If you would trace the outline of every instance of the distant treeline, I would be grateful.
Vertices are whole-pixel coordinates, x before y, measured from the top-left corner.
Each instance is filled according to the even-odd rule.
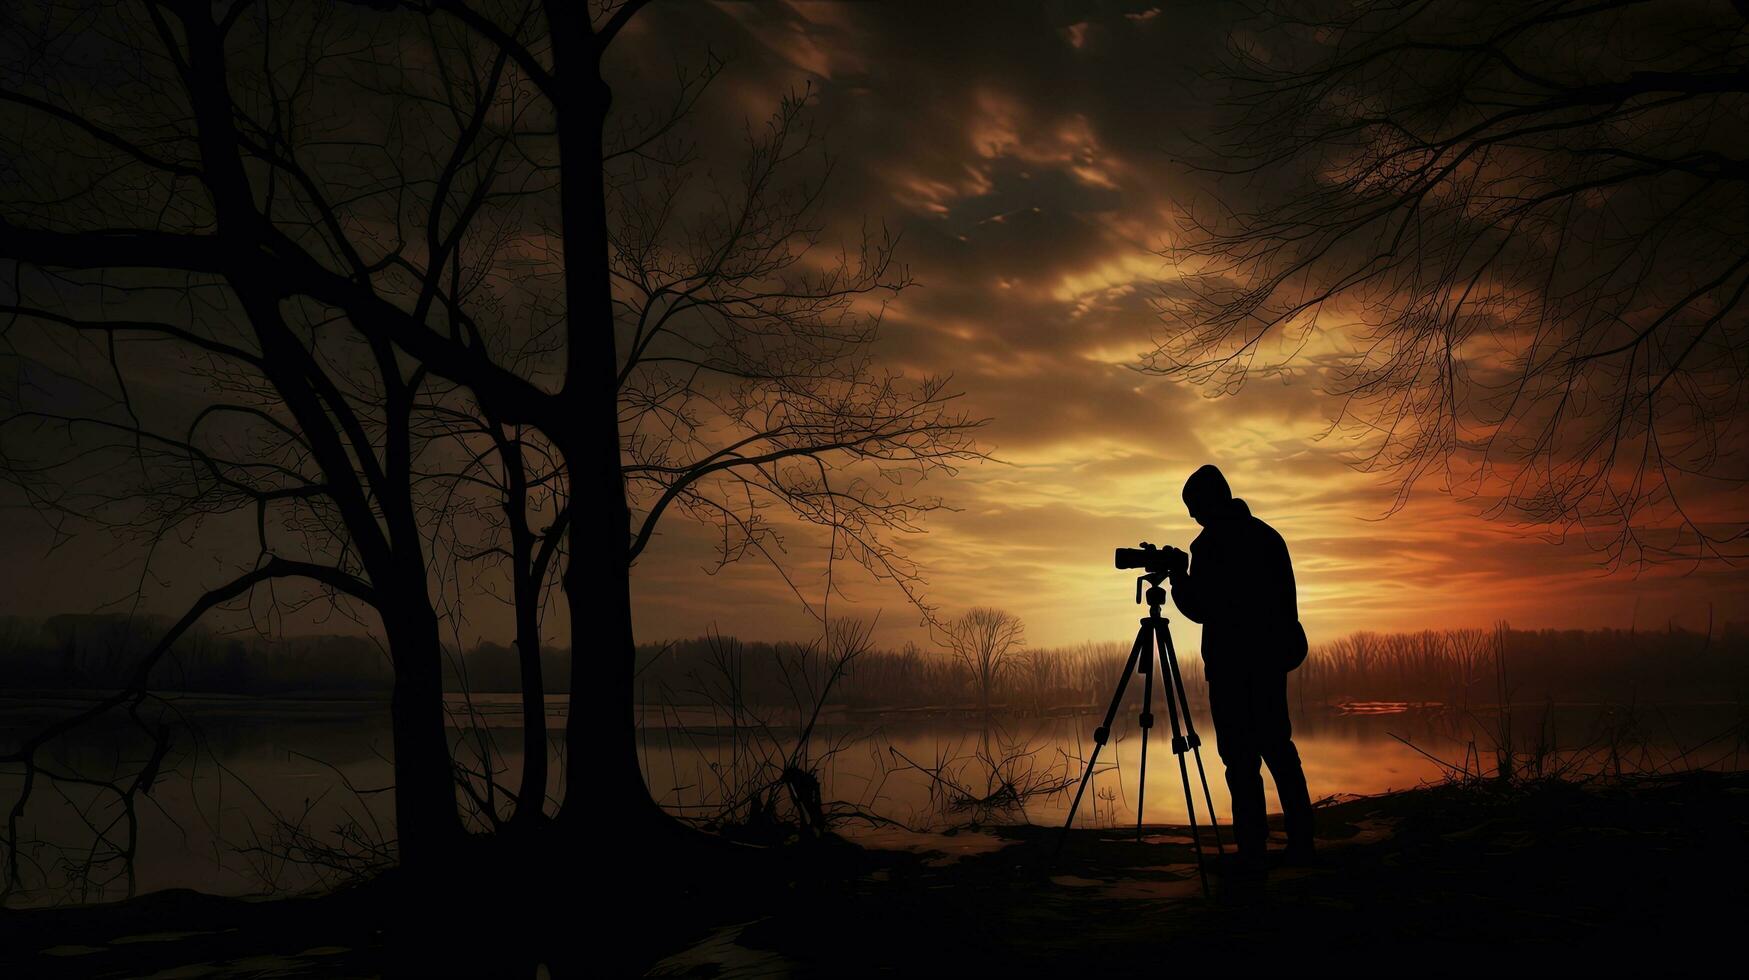
[[[1295,677],[1304,700],[1334,703],[1345,700],[1435,700],[1460,706],[1497,703],[1503,697],[1516,702],[1548,700],[1665,703],[1715,701],[1749,703],[1749,624],[1729,623],[1709,634],[1684,630],[1453,630],[1403,634],[1356,633],[1317,648]]]
[[[1290,676],[1290,697],[1301,703],[1420,700],[1462,705],[1491,704],[1504,694],[1514,701],[1573,700],[1672,702],[1749,700],[1749,624],[1728,624],[1710,635],[1684,630],[1452,630],[1387,634],[1360,632],[1314,647],[1305,664]],[[638,647],[639,699],[650,704],[811,706],[821,690],[832,706],[861,709],[969,707],[981,701],[971,673],[938,649],[868,650],[853,658],[842,675],[832,679],[832,659],[808,645],[704,637]],[[179,642],[153,672],[152,689],[245,695],[364,694],[388,692],[393,676],[383,651],[368,636],[324,635],[276,639],[196,630]],[[113,689],[124,684],[167,621],[119,615],[63,615],[40,619],[0,616],[0,689]],[[1003,710],[1042,711],[1080,706],[1105,706],[1129,649],[1124,644],[1014,650],[1003,659],[988,701]],[[445,650],[446,689],[511,693],[521,688],[516,653],[506,645],[483,643],[463,653]],[[554,695],[569,692],[570,652],[557,647],[542,652],[546,690]],[[1193,700],[1202,700],[1201,658],[1189,650],[1179,652],[1185,681]]]
[[[1749,624],[1729,624],[1710,635],[1683,630],[1450,630],[1387,634],[1360,632],[1314,647],[1306,662],[1290,676],[1290,698],[1302,703],[1338,704],[1349,701],[1433,701],[1460,706],[1546,700],[1674,702],[1749,701]],[[684,705],[745,703],[772,706],[809,704],[831,674],[831,658],[806,645],[699,638],[639,648],[640,701]],[[1127,645],[1107,643],[1010,652],[988,698],[1004,710],[1040,711],[1077,706],[1105,707],[1129,651]],[[941,652],[911,648],[903,651],[871,651],[858,655],[831,687],[828,704],[861,709],[973,706],[981,696],[970,673]],[[1192,651],[1180,651],[1181,668],[1191,700],[1202,701],[1203,680],[1200,658]]]
[[[909,647],[900,651],[874,649],[857,655],[837,679],[832,679],[834,659],[812,646],[787,642],[742,641],[725,637],[703,637],[638,647],[639,700],[653,704],[699,705],[740,703],[770,706],[812,705],[816,693],[832,682],[826,697],[827,704],[862,709],[971,706],[980,698],[972,672],[940,650]],[[1004,657],[989,698],[992,705],[1008,709],[1047,709],[1107,699],[1129,647],[1106,643],[1059,649],[1019,650]],[[1183,659],[1186,686],[1201,679],[1200,663],[1192,656]]]
[[[195,629],[174,645],[152,672],[150,687],[155,690],[253,695],[388,693],[392,686],[392,669],[382,648],[365,635],[313,635],[273,639]],[[144,655],[170,624],[165,618],[67,614],[40,619],[0,616],[0,689],[114,689],[126,684]],[[521,689],[516,651],[506,646],[484,642],[462,654],[445,650],[446,690],[510,693]],[[571,668],[568,649],[543,650],[543,675],[548,693],[567,693]]]

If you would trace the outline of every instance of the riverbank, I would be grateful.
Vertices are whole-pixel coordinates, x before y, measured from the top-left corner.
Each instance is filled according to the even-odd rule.
[[[627,967],[670,976],[853,975],[1137,975],[1162,971],[1342,973],[1728,972],[1749,903],[1749,773],[1692,772],[1604,781],[1450,785],[1334,802],[1318,809],[1319,857],[1312,867],[1276,867],[1263,883],[1215,874],[1211,897],[1203,898],[1189,837],[1179,828],[1150,828],[1138,844],[1133,831],[1077,830],[1053,866],[1054,828],[996,827],[947,835],[873,834],[860,846],[833,842],[747,866],[780,869],[757,878],[707,874],[653,879],[635,895],[603,894],[587,875],[546,885],[540,933],[555,939],[547,956],[502,931],[510,894],[460,894],[421,929],[391,926],[392,883],[376,882],[318,898],[254,902],[169,892],[99,907],[8,912],[0,917],[8,976],[367,976],[393,972],[415,944],[429,952],[422,965],[500,963],[505,975],[533,976],[531,957],[546,960],[561,975],[606,975]]]
[[[1319,856],[1310,868],[1275,867],[1263,884],[1216,875],[1211,898],[1203,898],[1188,837],[1182,831],[1152,830],[1138,844],[1132,831],[1077,831],[1053,868],[1054,828],[1000,828],[866,876],[843,890],[723,926],[687,951],[663,959],[656,973],[709,975],[708,965],[780,964],[797,975],[908,973],[1045,976],[1264,973],[1394,974],[1732,972],[1749,903],[1749,773],[1695,773],[1609,782],[1451,785],[1339,802],[1319,810]]]

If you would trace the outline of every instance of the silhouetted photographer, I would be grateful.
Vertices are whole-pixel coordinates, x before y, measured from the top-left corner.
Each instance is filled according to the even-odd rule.
[[[1309,860],[1313,850],[1313,814],[1300,758],[1292,740],[1285,677],[1306,656],[1306,638],[1298,620],[1295,583],[1286,543],[1272,527],[1252,514],[1243,500],[1234,498],[1222,473],[1210,464],[1190,475],[1182,494],[1191,517],[1204,529],[1190,546],[1189,560],[1168,563],[1172,599],[1184,616],[1203,625],[1202,653],[1216,740],[1232,797],[1233,825],[1242,866],[1262,868],[1268,831],[1260,764],[1269,764],[1283,808],[1289,861]]]

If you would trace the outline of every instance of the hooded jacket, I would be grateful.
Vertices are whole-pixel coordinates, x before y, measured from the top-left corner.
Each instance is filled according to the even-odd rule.
[[[1191,557],[1187,573],[1173,576],[1170,595],[1183,616],[1203,625],[1202,656],[1210,681],[1235,670],[1278,669],[1293,656],[1289,649],[1299,643],[1303,655],[1304,634],[1299,631],[1296,588],[1289,554],[1283,538],[1268,524],[1252,515],[1243,500],[1234,498],[1224,512],[1211,516],[1189,549]]]

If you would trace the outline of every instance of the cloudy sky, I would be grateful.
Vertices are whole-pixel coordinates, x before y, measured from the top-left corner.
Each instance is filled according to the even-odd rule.
[[[1399,510],[1392,475],[1360,473],[1345,461],[1356,446],[1344,432],[1325,437],[1336,408],[1320,372],[1343,347],[1339,332],[1322,335],[1289,372],[1224,396],[1135,370],[1159,324],[1149,302],[1174,276],[1161,252],[1181,235],[1180,215],[1211,203],[1214,188],[1183,165],[1182,151],[1220,122],[1208,70],[1235,30],[1227,3],[990,4],[655,0],[615,43],[606,65],[620,113],[663,104],[676,73],[714,52],[728,63],[687,124],[705,169],[732,175],[745,127],[757,127],[785,92],[812,92],[812,117],[835,161],[824,217],[829,244],[879,222],[903,234],[899,257],[917,281],[888,307],[874,353],[882,365],[914,378],[949,373],[965,412],[989,420],[978,440],[993,458],[922,486],[944,505],[893,542],[923,567],[928,601],[946,618],[979,604],[1017,613],[1037,646],[1123,639],[1133,630],[1133,578],[1112,568],[1112,549],[1145,540],[1187,546],[1196,530],[1179,501],[1183,479],[1204,462],[1221,466],[1237,494],[1284,535],[1294,559],[1303,618],[1316,643],[1355,629],[1394,630],[1508,622],[1521,627],[1655,626],[1749,619],[1749,586],[1740,570],[1719,564],[1609,570],[1602,540],[1485,520],[1488,501],[1430,475]],[[752,559],[713,571],[715,531],[670,513],[632,573],[639,640],[692,636],[712,628],[751,639],[801,638],[813,634],[827,569],[825,543],[809,527],[783,522],[782,571]],[[55,548],[40,519],[14,506],[0,512],[8,560],[0,565],[0,614],[28,615],[126,608],[142,590],[152,611],[168,612],[236,557],[220,545],[160,542],[155,576],[140,579],[137,553],[97,533]],[[879,616],[882,645],[929,640],[899,591],[839,562],[831,615]],[[508,638],[509,614],[487,599],[470,608],[463,640]],[[1739,495],[1720,490],[1703,502],[1709,520],[1749,519]],[[363,628],[337,618],[305,618],[286,627],[301,632]],[[1194,648],[1198,629],[1177,621],[1180,642]],[[566,643],[569,624],[551,619],[551,639]]]
[[[878,349],[884,362],[913,374],[950,372],[969,412],[991,418],[980,439],[1000,461],[968,467],[931,487],[948,506],[899,543],[927,568],[928,596],[947,616],[974,604],[996,604],[1023,617],[1031,642],[1050,645],[1119,638],[1130,630],[1132,579],[1111,567],[1112,548],[1145,540],[1186,545],[1195,532],[1178,499],[1183,478],[1204,461],[1218,464],[1255,512],[1283,533],[1296,563],[1302,615],[1316,640],[1351,630],[1487,624],[1501,617],[1523,627],[1662,625],[1669,619],[1704,628],[1710,601],[1721,621],[1744,609],[1749,590],[1735,568],[1671,566],[1609,574],[1595,542],[1573,533],[1563,539],[1482,519],[1482,502],[1425,481],[1405,508],[1389,516],[1395,481],[1347,466],[1342,436],[1320,439],[1335,408],[1313,369],[1252,383],[1235,396],[1211,397],[1193,386],[1132,371],[1158,322],[1147,300],[1171,272],[1159,252],[1177,232],[1174,215],[1207,192],[1172,153],[1209,122],[1211,95],[1203,75],[1230,30],[1220,5],[1020,5],[730,2],[655,6],[638,20],[609,68],[628,91],[653,83],[707,43],[730,61],[706,118],[758,118],[786,86],[810,85],[818,95],[815,118],[839,158],[830,204],[844,228],[869,215],[904,231],[901,255],[919,281],[889,308]],[[813,628],[797,596],[774,571],[748,561],[710,576],[711,531],[670,520],[633,575],[640,637],[687,635],[712,627],[744,636],[799,636]],[[837,613],[880,616],[887,643],[920,637],[915,616],[890,588],[851,575]],[[787,536],[789,575],[809,600],[818,601],[825,558],[818,540],[796,529]],[[1194,646],[1195,626],[1177,624]]]

